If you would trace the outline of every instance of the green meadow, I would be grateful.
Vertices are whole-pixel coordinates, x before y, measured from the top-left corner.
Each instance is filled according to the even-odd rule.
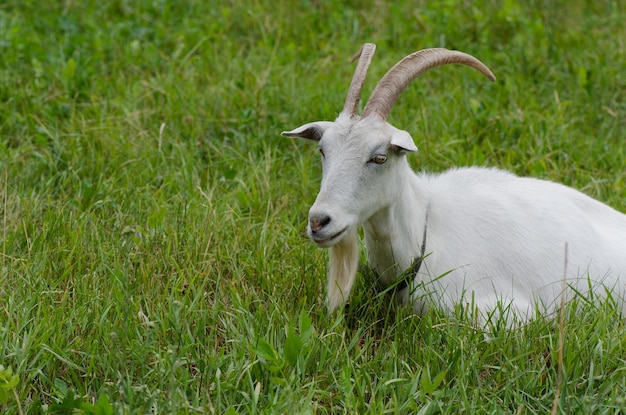
[[[415,170],[436,173],[455,166],[492,166],[535,177],[566,183],[626,213],[626,3],[622,0],[363,1],[313,0],[172,1],[164,0],[59,1],[4,0],[0,8],[0,413],[15,414],[571,414],[626,414],[626,327],[614,300],[576,297],[560,313],[542,316],[512,331],[496,318],[481,328],[461,308],[450,316],[434,309],[419,317],[376,290],[367,275],[359,276],[349,310],[329,315],[324,305],[327,253],[306,239],[307,213],[320,185],[321,169],[314,143],[280,137],[280,132],[314,120],[333,120],[341,110],[355,65],[349,59],[367,41],[378,46],[364,89],[365,99],[378,80],[399,58],[422,48],[445,47],[470,53],[486,63],[499,79],[493,84],[470,68],[445,67],[424,75],[410,86],[393,109],[389,122],[412,133],[420,152],[408,156]]]

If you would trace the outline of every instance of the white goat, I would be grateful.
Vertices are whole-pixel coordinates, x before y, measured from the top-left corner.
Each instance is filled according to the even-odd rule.
[[[376,47],[366,43],[356,57],[360,57],[342,112],[334,122],[322,121],[307,124],[281,135],[318,141],[322,160],[321,190],[309,212],[308,235],[319,247],[330,247],[330,258],[327,303],[331,312],[346,302],[353,285],[359,262],[358,226],[363,226],[368,262],[385,286],[397,285],[396,294],[398,301],[411,303],[419,313],[429,306],[427,294],[437,294],[434,303],[447,310],[469,301],[483,313],[494,310],[498,305],[510,306],[523,319],[533,317],[535,305],[554,306],[561,297],[563,277],[570,287],[582,293],[598,287],[602,295],[607,288],[620,296],[626,292],[626,216],[578,191],[560,184],[532,178],[522,178],[501,170],[476,167],[453,169],[438,175],[414,174],[404,155],[418,150],[411,136],[386,122],[393,105],[410,82],[429,69],[448,64],[463,64],[478,70],[494,82],[496,78],[482,62],[465,53],[443,49],[426,49],[409,55],[396,64],[380,81],[372,93],[361,117],[356,112],[367,70]],[[569,252],[565,261],[565,244]]]

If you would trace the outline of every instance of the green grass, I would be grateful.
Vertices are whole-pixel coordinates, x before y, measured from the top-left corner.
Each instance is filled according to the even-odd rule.
[[[305,238],[306,215],[319,186],[320,169],[313,145],[279,137],[280,132],[317,119],[333,119],[341,108],[354,67],[348,60],[366,40],[379,46],[364,90],[366,95],[394,61],[419,48],[444,46],[469,52],[490,65],[499,80],[493,85],[469,69],[445,68],[424,76],[405,92],[389,121],[412,133],[421,152],[409,157],[415,168],[434,172],[461,165],[494,166],[571,185],[626,212],[626,4],[621,0],[431,2],[211,1],[11,1],[0,2],[0,248],[0,412],[15,413],[309,413],[458,413],[578,414],[626,412],[626,327],[612,301],[577,301],[568,305],[559,355],[559,323],[552,317],[536,319],[520,330],[505,330],[497,319],[485,330],[476,330],[462,309],[450,317],[434,310],[420,318],[392,305],[360,278],[348,314],[328,315],[324,307],[326,254]]]

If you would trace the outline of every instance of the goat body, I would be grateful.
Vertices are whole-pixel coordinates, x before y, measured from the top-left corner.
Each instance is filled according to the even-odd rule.
[[[374,46],[365,44],[343,111],[334,122],[312,122],[282,135],[319,141],[323,171],[321,189],[309,213],[308,233],[317,246],[331,248],[327,302],[332,311],[347,300],[357,271],[358,255],[358,227],[363,226],[368,260],[384,285],[393,284],[414,261],[422,256],[421,247],[426,249],[420,268],[407,289],[398,292],[399,301],[410,303],[420,312],[433,303],[448,310],[464,302],[470,302],[482,312],[489,312],[499,305],[509,306],[522,318],[532,317],[536,304],[551,308],[562,296],[563,282],[579,293],[610,290],[621,298],[626,292],[626,215],[569,187],[549,181],[519,177],[502,170],[476,167],[453,169],[438,175],[414,174],[404,155],[417,150],[411,135],[385,122],[389,112],[402,90],[419,74],[439,65],[458,63],[473,67],[495,81],[493,74],[478,60],[460,52],[434,49],[417,52],[403,59],[383,77],[372,94],[361,117],[355,113],[366,71],[374,51]]]
[[[368,261],[388,284],[419,255],[423,226],[427,227],[426,257],[414,283],[417,288],[411,301],[418,310],[424,310],[432,300],[449,310],[462,301],[471,302],[482,311],[493,310],[498,304],[509,305],[521,316],[532,317],[537,302],[547,308],[553,307],[561,295],[563,278],[569,287],[582,294],[595,287],[602,295],[605,287],[623,295],[626,270],[626,216],[578,191],[553,182],[516,176],[502,170],[481,168],[452,169],[440,175],[408,175],[405,190],[395,202],[364,224]],[[381,229],[387,229],[386,237],[380,238]]]

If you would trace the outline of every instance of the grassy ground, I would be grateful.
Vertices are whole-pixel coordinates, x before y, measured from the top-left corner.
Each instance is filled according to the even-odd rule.
[[[393,111],[390,122],[412,133],[421,151],[409,159],[419,170],[440,171],[455,165],[488,165],[566,183],[626,212],[626,6],[623,0],[428,2],[289,1],[175,2],[166,1],[7,1],[0,3],[0,249],[0,410],[9,413],[319,413],[462,413],[626,413],[626,328],[610,300],[595,305],[580,299],[568,307],[564,325],[540,318],[518,331],[506,331],[496,322],[485,330],[474,330],[468,317],[431,312],[422,317],[391,307],[360,278],[349,315],[327,315],[323,305],[326,252],[314,248],[305,236],[306,214],[319,186],[320,168],[312,144],[280,138],[279,133],[315,119],[333,119],[341,108],[353,68],[348,59],[366,40],[379,45],[364,92],[398,59],[419,48],[441,46],[467,51],[489,64],[499,80],[493,85],[469,69],[445,68],[424,77],[409,88]]]

